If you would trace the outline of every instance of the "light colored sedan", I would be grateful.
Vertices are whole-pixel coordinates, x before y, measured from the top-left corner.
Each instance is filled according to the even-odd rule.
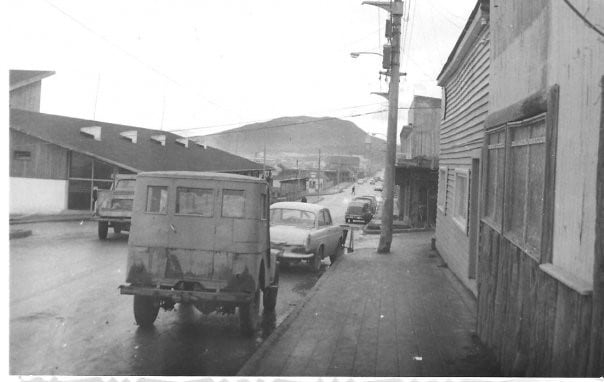
[[[280,262],[296,262],[305,261],[311,264],[314,271],[319,272],[321,265],[321,260],[328,255],[332,263],[343,249],[349,227],[344,225],[334,225],[328,208],[317,204],[297,202],[279,202],[270,206],[270,230],[271,248],[283,250],[279,258]]]

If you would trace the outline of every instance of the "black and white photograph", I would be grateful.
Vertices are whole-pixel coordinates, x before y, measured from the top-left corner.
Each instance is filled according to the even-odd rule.
[[[604,0],[220,0],[6,0],[2,7],[5,28],[4,81],[9,107],[2,116],[8,126],[5,196],[9,215],[4,274],[8,307],[4,322],[7,378],[50,380],[96,377],[124,380],[182,380],[189,378],[350,380],[379,378],[447,380],[509,378],[604,378]]]

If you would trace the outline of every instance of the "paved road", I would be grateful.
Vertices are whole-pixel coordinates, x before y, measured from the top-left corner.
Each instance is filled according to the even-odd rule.
[[[63,222],[59,223],[40,223],[18,226],[33,231],[32,237],[10,241],[10,374],[119,375],[234,375],[264,339],[294,308],[318,279],[304,264],[282,269],[278,302],[275,314],[263,316],[262,328],[254,338],[241,337],[237,315],[225,316],[214,314],[204,316],[195,309],[177,304],[174,312],[161,311],[153,329],[142,330],[135,325],[132,312],[132,297],[120,295],[116,287],[124,282],[128,234],[110,235],[107,241],[99,241],[96,236],[96,225],[91,222]],[[349,189],[342,193],[325,196],[321,204],[330,207],[335,222],[344,224],[344,211],[351,197]],[[371,187],[357,185],[357,194],[370,192]],[[356,234],[356,245],[362,245],[364,238]],[[329,267],[329,260],[325,259],[323,267]]]

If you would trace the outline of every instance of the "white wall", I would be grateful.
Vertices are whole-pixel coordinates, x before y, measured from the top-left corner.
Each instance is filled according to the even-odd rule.
[[[10,200],[9,211],[10,214],[30,214],[34,213],[41,214],[45,214],[56,213],[61,211],[67,209],[67,196],[68,184],[66,180],[28,178],[10,177],[9,196]]]

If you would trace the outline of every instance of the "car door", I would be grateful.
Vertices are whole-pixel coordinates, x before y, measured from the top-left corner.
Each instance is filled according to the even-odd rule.
[[[339,236],[340,228],[333,225],[333,222],[330,213],[329,209],[324,209],[320,212],[323,215],[324,229],[326,233],[325,240],[325,251],[326,255],[332,254],[336,249],[340,235]]]

